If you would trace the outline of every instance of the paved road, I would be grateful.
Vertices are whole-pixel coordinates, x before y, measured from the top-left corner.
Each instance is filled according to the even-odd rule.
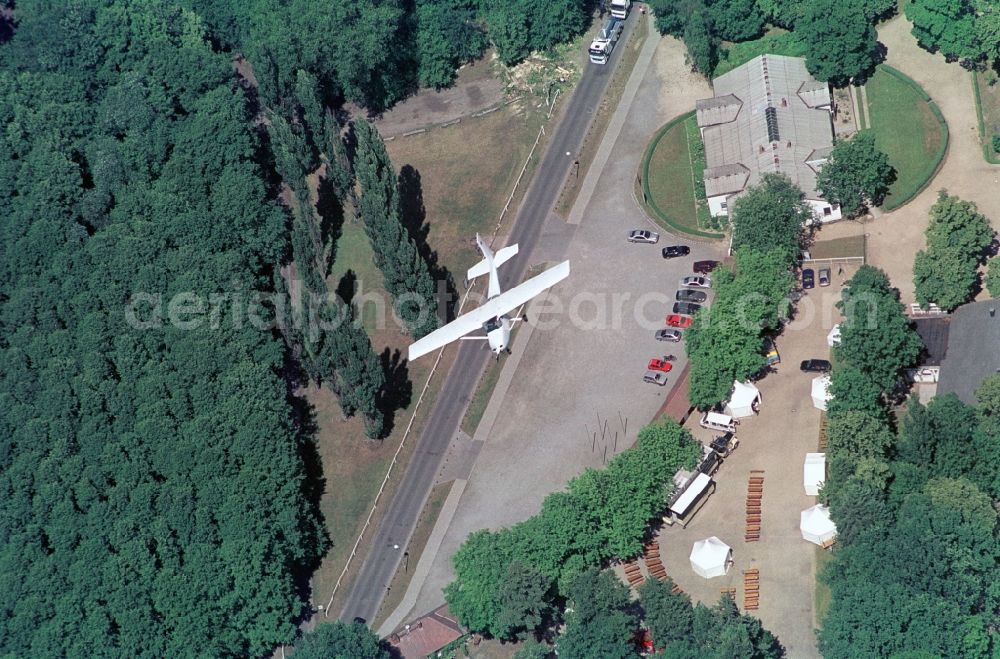
[[[396,494],[376,534],[373,545],[341,614],[341,619],[348,620],[359,617],[372,622],[400,562],[417,520],[433,484],[443,456],[456,433],[470,398],[490,356],[477,343],[463,342]],[[596,109],[604,93],[623,47],[612,53],[612,62],[606,66],[586,65],[517,214],[509,242],[520,244],[520,255],[501,270],[501,283],[506,288],[512,282],[519,281],[530,262],[530,255],[575,158],[566,153],[576,154]],[[621,42],[626,43],[636,22],[635,18],[629,17]]]

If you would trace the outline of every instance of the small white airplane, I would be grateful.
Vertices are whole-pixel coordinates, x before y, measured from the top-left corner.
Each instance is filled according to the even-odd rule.
[[[505,292],[501,292],[497,268],[518,253],[518,244],[510,245],[499,250],[494,254],[477,233],[476,242],[484,256],[483,260],[468,270],[467,277],[469,281],[485,274],[489,274],[488,299],[483,305],[409,345],[409,361],[413,360],[457,340],[488,340],[491,350],[498,356],[508,348],[513,323],[525,319],[524,317],[510,318],[507,314],[567,277],[570,271],[569,261],[565,261]],[[465,336],[480,329],[486,334],[479,336]]]

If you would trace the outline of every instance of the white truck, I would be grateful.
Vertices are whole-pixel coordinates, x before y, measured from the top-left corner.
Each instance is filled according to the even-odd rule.
[[[600,31],[589,47],[589,58],[592,63],[604,65],[608,63],[610,55],[621,35],[625,21],[612,17],[605,26]]]
[[[627,17],[631,4],[631,0],[610,0],[610,12],[612,17],[623,20]]]

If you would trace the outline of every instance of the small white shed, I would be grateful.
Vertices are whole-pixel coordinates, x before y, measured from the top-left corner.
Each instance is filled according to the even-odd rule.
[[[830,377],[826,375],[815,377],[812,381],[811,392],[812,401],[815,408],[826,411],[827,407],[827,402],[833,398],[829,391],[830,383]]]
[[[761,400],[761,396],[759,390],[752,384],[748,382],[744,382],[734,381],[733,390],[729,402],[727,403],[726,410],[732,417],[737,418],[752,416],[756,414]]]
[[[821,546],[828,547],[837,536],[836,526],[830,517],[829,510],[826,506],[818,504],[800,513],[800,529],[803,539]]]
[[[841,335],[840,328],[839,324],[835,324],[831,330],[828,334],[827,339],[827,343],[829,347],[833,347],[839,344],[841,339]]]
[[[825,453],[807,453],[805,458],[804,467],[804,485],[805,493],[810,496],[817,496],[820,488],[825,480]]]

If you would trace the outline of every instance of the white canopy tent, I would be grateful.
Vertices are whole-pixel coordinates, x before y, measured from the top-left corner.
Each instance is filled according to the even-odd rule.
[[[841,335],[840,328],[839,324],[835,324],[831,330],[828,334],[827,339],[827,343],[829,347],[833,347],[839,344],[841,339]]]
[[[818,495],[820,487],[825,480],[825,453],[807,453],[804,464],[803,479],[805,493],[810,496],[814,496]]]
[[[827,407],[827,402],[833,398],[829,391],[830,379],[829,375],[824,375],[812,379],[811,393],[812,401],[815,408],[826,411]]]
[[[818,503],[812,507],[801,512],[800,519],[800,529],[803,539],[821,546],[828,546],[837,536],[836,524],[830,519],[829,508]]]
[[[717,537],[714,536],[694,543],[690,558],[691,566],[695,573],[707,579],[725,575],[729,569],[732,549]]]
[[[732,417],[737,418],[752,416],[756,414],[761,398],[759,390],[752,384],[748,382],[744,382],[734,381],[733,390],[729,402],[727,403],[726,410]]]

